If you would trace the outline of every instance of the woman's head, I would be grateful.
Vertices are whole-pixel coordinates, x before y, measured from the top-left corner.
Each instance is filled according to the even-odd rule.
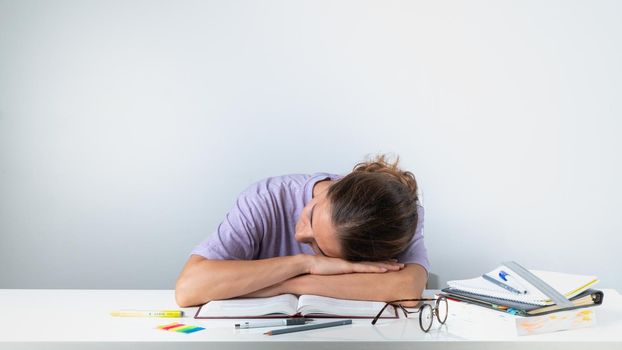
[[[297,237],[308,237],[307,241],[318,251],[323,254],[355,261],[379,261],[393,258],[406,249],[415,232],[418,219],[417,210],[417,185],[414,174],[398,169],[398,161],[390,162],[382,155],[375,159],[357,164],[352,172],[336,182],[332,183],[306,206],[297,227]]]
[[[331,204],[331,220],[341,246],[341,256],[348,260],[378,261],[394,258],[406,248],[414,234],[418,219],[417,210],[417,184],[413,174],[399,169],[397,160],[393,163],[387,162],[384,156],[379,156],[374,160],[356,165],[352,172],[332,185],[328,190],[327,196]]]

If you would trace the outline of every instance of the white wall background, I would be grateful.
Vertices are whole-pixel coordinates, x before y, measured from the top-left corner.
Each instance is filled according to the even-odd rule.
[[[191,248],[213,231],[240,191],[254,180],[285,173],[325,171],[345,173],[368,153],[391,152],[401,155],[404,167],[415,172],[424,188],[426,209],[426,239],[433,267],[441,282],[474,276],[512,258],[529,267],[599,275],[602,287],[622,288],[620,248],[622,195],[621,132],[622,94],[622,3],[618,1],[42,1],[0,0],[0,288],[171,288]]]

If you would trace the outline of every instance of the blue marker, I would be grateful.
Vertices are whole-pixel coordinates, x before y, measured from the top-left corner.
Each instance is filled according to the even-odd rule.
[[[509,285],[497,280],[496,279],[485,274],[481,276],[486,280],[513,293],[517,294],[521,294],[522,293],[518,290],[510,286]]]
[[[510,275],[508,274],[504,271],[500,271],[499,273],[499,277],[504,281],[508,281],[507,280],[506,276]]]
[[[508,284],[512,285],[512,288],[518,291],[518,293],[522,294],[526,294],[527,290],[518,283],[515,281],[513,277],[510,277],[510,274],[502,270],[501,270],[498,275],[503,281],[508,282]],[[512,280],[510,282],[509,278],[510,279]]]

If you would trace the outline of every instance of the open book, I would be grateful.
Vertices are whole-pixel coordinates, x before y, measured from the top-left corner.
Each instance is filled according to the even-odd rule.
[[[298,298],[292,294],[284,294],[265,298],[242,298],[210,301],[200,307],[195,315],[196,319],[209,318],[279,318],[299,316],[319,318],[374,318],[386,303],[382,302],[349,300],[312,295],[302,295]],[[381,318],[398,318],[397,312],[394,307],[388,306],[382,314]]]

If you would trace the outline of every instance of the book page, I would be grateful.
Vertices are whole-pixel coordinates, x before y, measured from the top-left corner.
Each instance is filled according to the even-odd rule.
[[[278,296],[263,298],[240,298],[225,300],[219,300],[211,301],[202,306],[196,317],[242,317],[263,316],[275,314],[289,315],[293,315],[297,313],[296,309],[298,301],[295,295],[289,294],[278,295]]]
[[[299,297],[298,306],[298,312],[304,315],[328,315],[350,317],[368,317],[373,318],[385,304],[384,302],[366,301],[339,299],[313,295],[303,295]],[[395,312],[393,307],[387,307],[383,313],[382,317],[395,317]]]
[[[535,275],[565,296],[565,297],[570,298],[581,293],[598,282],[598,278],[596,276],[586,275],[579,275],[555,272],[535,270],[529,270]]]

